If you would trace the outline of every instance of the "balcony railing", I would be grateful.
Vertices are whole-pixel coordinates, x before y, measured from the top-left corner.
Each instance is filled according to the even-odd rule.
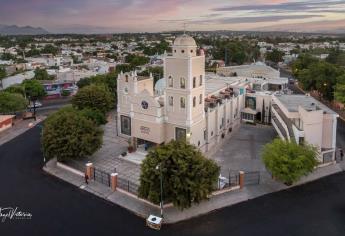
[[[292,126],[293,124],[291,120],[284,114],[277,104],[272,104],[272,106],[274,109],[278,114],[285,124],[287,126],[289,135],[292,140],[296,139],[295,138]]]

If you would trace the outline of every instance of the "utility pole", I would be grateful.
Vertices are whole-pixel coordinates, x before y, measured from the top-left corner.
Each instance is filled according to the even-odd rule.
[[[160,214],[162,219],[163,217],[163,182],[162,169],[161,162],[160,164],[156,166],[157,171],[159,168],[160,174],[160,199],[161,197],[160,204],[160,209],[161,213]]]

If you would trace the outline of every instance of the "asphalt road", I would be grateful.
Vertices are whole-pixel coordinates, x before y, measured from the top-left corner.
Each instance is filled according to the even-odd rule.
[[[7,220],[2,223],[0,218],[0,235],[60,235],[121,235],[177,235],[181,236],[204,235],[256,235],[277,235],[281,236],[290,235],[328,235],[345,235],[345,172],[302,186],[265,196],[214,212],[208,215],[173,225],[164,225],[161,231],[157,232],[147,228],[144,220],[121,208],[105,201],[56,178],[44,173],[42,169],[42,155],[40,149],[39,134],[40,130],[36,127],[0,147],[0,207],[17,207],[22,211],[31,212],[32,220]]]

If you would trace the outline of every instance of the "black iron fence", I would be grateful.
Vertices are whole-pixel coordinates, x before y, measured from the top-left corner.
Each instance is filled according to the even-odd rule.
[[[228,170],[227,176],[219,176],[217,183],[216,190],[221,190],[229,188],[240,185],[240,176],[239,172],[241,171]],[[244,171],[244,186],[251,185],[255,185],[260,184],[261,179],[261,175],[260,171]]]
[[[322,160],[323,164],[327,164],[333,162],[334,161],[333,158],[333,154],[324,154],[322,158]]]
[[[111,184],[111,181],[110,174],[102,170],[95,168],[93,168],[93,177],[94,181],[96,181],[103,184],[109,186],[110,188]]]
[[[253,171],[251,172],[245,172],[244,175],[244,183],[245,187],[247,185],[256,185],[260,184],[261,174],[260,176],[260,171]]]
[[[219,176],[216,188],[218,190],[220,190],[229,188],[240,185],[239,184],[239,174],[230,174],[230,171],[229,174],[227,177],[223,176]]]
[[[129,180],[122,177],[118,176],[117,181],[117,187],[123,190],[133,194],[136,195],[138,195],[138,191],[139,185]]]

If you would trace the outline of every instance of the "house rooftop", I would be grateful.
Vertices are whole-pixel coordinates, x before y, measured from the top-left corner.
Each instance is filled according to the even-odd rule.
[[[330,114],[334,114],[334,115],[338,114],[314,98],[310,96],[304,95],[278,95],[278,94],[274,96],[286,107],[289,112],[298,112],[298,107],[300,106],[304,108],[304,109],[308,111],[323,110],[325,113]]]

